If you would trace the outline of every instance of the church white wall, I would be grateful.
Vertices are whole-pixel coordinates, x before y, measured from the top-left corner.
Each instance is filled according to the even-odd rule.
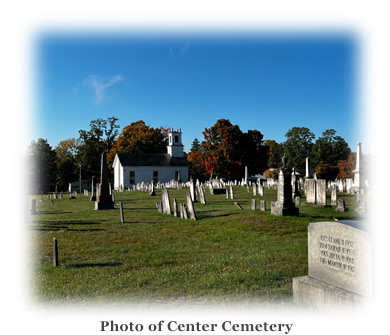
[[[153,171],[158,171],[158,181],[163,183],[168,182],[173,179],[175,179],[175,172],[180,169],[181,178],[183,182],[188,182],[188,173],[189,175],[188,167],[160,167],[156,166],[152,167],[138,167],[140,166],[132,167],[126,166],[119,170],[118,173],[114,173],[114,188],[117,189],[120,187],[121,183],[125,189],[131,186],[130,181],[130,171],[135,171],[135,184],[143,182],[150,183],[153,179]],[[117,182],[118,179],[121,182]]]

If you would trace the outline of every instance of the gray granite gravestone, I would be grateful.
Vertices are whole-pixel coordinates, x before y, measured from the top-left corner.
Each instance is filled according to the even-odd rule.
[[[288,169],[281,169],[279,173],[278,185],[277,192],[277,202],[271,202],[271,214],[275,215],[284,216],[299,216],[299,209],[295,205],[292,200],[291,174]]]
[[[101,158],[101,170],[100,183],[98,192],[95,203],[95,210],[99,210],[112,209],[114,208],[114,202],[110,193],[110,187],[108,177],[108,172],[106,160],[106,153],[102,153]]]
[[[308,276],[293,278],[293,298],[295,303],[306,305],[317,308],[331,308],[342,307],[347,304],[363,303],[372,295],[371,272],[371,237],[362,223],[355,221],[338,221],[336,222],[322,222],[310,223],[308,229],[308,263],[309,271]]]

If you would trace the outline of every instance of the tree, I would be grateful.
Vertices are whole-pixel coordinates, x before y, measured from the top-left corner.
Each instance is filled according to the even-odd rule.
[[[201,146],[204,152],[205,168],[210,176],[214,171],[214,176],[230,179],[241,179],[244,175],[244,167],[248,166],[249,173],[252,174],[265,171],[267,159],[266,152],[266,148],[262,142],[263,135],[257,129],[244,134],[237,125],[232,125],[228,119],[219,119],[211,128],[207,129],[203,132],[205,139]]]
[[[343,160],[347,160],[349,155],[351,151],[346,141],[341,137],[336,135],[336,131],[333,129],[328,129],[323,132],[321,137],[318,138],[313,146],[313,150],[312,161],[313,165],[322,164],[328,164],[332,166],[337,166],[339,162]]]
[[[46,192],[50,191],[54,191],[55,184],[56,178],[56,163],[55,165],[56,156],[55,152],[52,148],[48,143],[46,139],[39,138],[36,142],[32,141],[30,146],[27,148],[28,172],[28,179],[32,182],[33,191],[36,193],[41,191]]]
[[[356,153],[350,153],[347,160],[340,161],[338,165],[339,172],[337,176],[338,179],[340,179],[344,180],[348,178],[353,178],[354,174],[353,172],[356,167]]]
[[[56,162],[57,170],[56,183],[60,190],[66,190],[69,183],[77,179],[78,175],[78,168],[79,164],[77,164],[76,158],[78,151],[78,142],[75,138],[71,138],[66,140],[60,141],[54,150],[56,154]]]
[[[200,150],[201,150],[201,144],[200,142],[196,137],[192,143],[190,151],[192,153],[196,152]]]
[[[287,165],[289,168],[304,169],[305,167],[305,162],[306,158],[311,156],[313,144],[313,140],[315,136],[308,128],[302,127],[292,127],[286,134],[287,139],[284,144],[284,152],[288,158]]]
[[[316,173],[318,178],[320,179],[333,180],[331,181],[335,180],[339,172],[339,168],[337,166],[333,166],[329,164],[328,164],[320,163],[322,164],[318,164],[314,169],[313,172]]]
[[[189,168],[189,172],[190,176],[194,179],[198,179],[201,181],[203,181],[207,179],[207,171],[205,167],[205,156],[201,150],[197,150],[193,152],[192,151],[187,154],[187,160],[190,164]]]
[[[113,144],[107,158],[108,165],[111,167],[113,163],[116,152],[127,153],[167,153],[167,139],[166,132],[161,128],[155,128],[148,126],[141,120],[134,122],[123,128],[123,129],[117,140]]]
[[[283,145],[282,143],[278,143],[274,140],[269,139],[265,141],[265,145],[268,149],[268,166],[271,168],[279,168],[281,165],[281,161],[283,153]]]
[[[119,126],[115,123],[118,119],[114,117],[109,117],[106,121],[100,118],[90,122],[90,130],[87,131],[83,130],[79,130],[80,138],[80,144],[78,148],[78,153],[76,158],[77,162],[81,163],[83,173],[86,178],[90,178],[94,175],[100,173],[101,158],[101,154],[106,151],[111,149],[112,146],[118,133],[117,129]]]

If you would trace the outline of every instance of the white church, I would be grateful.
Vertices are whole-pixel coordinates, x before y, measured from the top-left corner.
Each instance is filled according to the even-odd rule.
[[[163,183],[180,178],[182,182],[187,182],[189,174],[189,164],[184,156],[183,149],[181,128],[175,131],[171,128],[168,133],[168,140],[167,153],[117,153],[114,159],[113,165],[114,173],[114,190],[124,189],[141,182],[149,183],[153,180],[155,183],[159,182]]]

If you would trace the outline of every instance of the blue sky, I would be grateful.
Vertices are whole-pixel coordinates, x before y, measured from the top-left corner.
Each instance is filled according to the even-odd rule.
[[[202,132],[213,125],[219,118],[225,118],[238,125],[242,131],[257,129],[268,139],[284,142],[287,131],[293,127],[308,127],[318,138],[325,129],[332,128],[349,143],[352,150],[356,150],[358,118],[356,95],[357,85],[357,43],[352,35],[344,34],[325,35],[259,34],[169,34],[165,35],[141,34],[95,34],[87,35],[42,35],[37,42],[37,124],[31,140],[46,138],[51,146],[55,147],[59,141],[78,136],[80,129],[89,130],[89,122],[98,118],[117,117],[121,129],[133,121],[144,120],[146,124],[155,127],[182,128],[184,148],[188,151],[194,138],[203,139]]]

